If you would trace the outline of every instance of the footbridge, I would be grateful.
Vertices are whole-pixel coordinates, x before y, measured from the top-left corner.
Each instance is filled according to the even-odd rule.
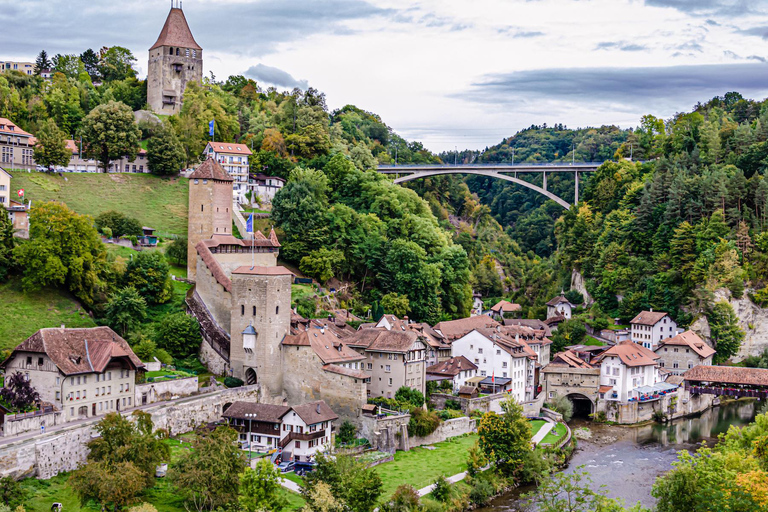
[[[394,183],[401,183],[431,176],[455,174],[472,174],[492,177],[515,183],[535,191],[551,199],[567,209],[571,207],[570,203],[547,189],[547,176],[556,173],[573,174],[575,179],[574,204],[578,204],[579,196],[579,173],[593,172],[604,162],[585,162],[583,163],[508,164],[469,164],[447,165],[440,164],[414,165],[379,166],[378,172],[395,176]],[[519,178],[520,174],[542,174],[542,186],[538,186]]]
[[[768,369],[753,368],[699,365],[694,367],[683,374],[685,388],[693,394],[710,394],[719,396],[740,397],[751,397],[761,399],[768,399]]]

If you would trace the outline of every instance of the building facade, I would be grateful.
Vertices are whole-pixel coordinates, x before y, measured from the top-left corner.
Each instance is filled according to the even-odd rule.
[[[598,399],[598,393],[601,378],[599,366],[594,366],[585,361],[576,353],[570,350],[555,354],[550,363],[541,369],[541,380],[546,399],[550,400],[560,396],[566,396],[573,400],[583,397],[589,400],[591,405],[590,412],[594,412]]]
[[[36,140],[31,134],[21,129],[14,123],[8,119],[0,117],[0,166],[9,169],[34,170],[35,166],[33,151]]]
[[[183,95],[188,83],[193,81],[201,82],[203,74],[203,51],[193,37],[184,14],[181,8],[172,7],[156,42],[149,50],[149,57],[147,81],[147,101],[156,113],[166,115],[179,114],[183,103]]]
[[[11,61],[6,60],[2,62],[0,59],[0,72],[18,71],[26,75],[30,76],[34,75],[35,68],[35,64],[33,62]]]
[[[625,402],[632,398],[637,398],[636,388],[653,385],[664,380],[659,377],[658,364],[659,356],[642,345],[630,341],[626,341],[613,346],[604,352],[595,360],[600,363],[601,371],[600,384],[605,400]]]
[[[252,204],[257,203],[256,198],[258,198],[260,204],[271,203],[275,196],[282,188],[286,182],[283,178],[272,176],[268,176],[262,173],[250,175],[248,183],[248,188],[251,192]]]
[[[711,366],[716,351],[705,342],[694,332],[689,330],[673,337],[662,340],[654,351],[659,357],[659,363],[662,368],[674,375],[682,375],[688,370],[700,365],[705,366]]]
[[[657,348],[660,342],[665,339],[671,338],[677,335],[677,325],[673,319],[665,312],[656,312],[652,311],[644,311],[637,315],[630,323],[630,338],[633,342],[653,351]]]
[[[454,392],[458,392],[459,389],[467,385],[467,380],[477,376],[478,367],[463,356],[459,356],[430,366],[426,368],[427,380],[441,382],[447,380],[451,381],[451,386]]]
[[[232,198],[242,205],[248,202],[246,195],[250,188],[249,177],[249,159],[252,154],[251,150],[244,144],[220,142],[209,142],[206,147],[204,153],[205,158],[214,158],[233,180]]]
[[[67,148],[73,153],[65,171],[74,172],[86,172],[93,173],[102,172],[103,170],[99,161],[92,159],[85,158],[84,154],[81,154],[79,144],[73,140],[66,140]],[[147,173],[151,172],[148,165],[147,152],[144,148],[139,148],[135,159],[129,160],[126,158],[110,162],[107,172],[143,173]]]
[[[567,320],[572,318],[572,310],[574,309],[574,305],[569,302],[561,292],[561,295],[547,302],[547,318],[552,318],[559,315],[565,318]]]
[[[133,352],[127,342],[108,327],[70,329],[62,328],[43,328],[16,347],[9,358],[0,365],[8,375],[18,372],[22,373],[40,395],[41,401],[52,404],[55,408],[63,412],[63,417],[66,422],[129,409],[136,405],[133,401],[136,371],[145,366]]]

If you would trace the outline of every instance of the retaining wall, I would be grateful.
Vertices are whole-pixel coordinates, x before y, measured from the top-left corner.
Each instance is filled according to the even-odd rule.
[[[135,394],[135,404],[144,404],[143,398],[146,394],[146,403],[149,404],[172,399],[172,398],[189,396],[198,392],[198,377],[194,376],[180,379],[168,380],[157,382],[148,382],[134,386]]]
[[[454,400],[460,404],[462,412],[468,415],[473,411],[478,410],[483,413],[492,411],[498,413],[502,413],[501,403],[509,398],[511,395],[504,393],[500,393],[472,399],[464,398],[447,394],[433,393],[430,397],[430,403],[437,409],[445,409],[445,404],[447,400]],[[522,403],[525,416],[537,416],[544,402],[544,393],[542,392],[532,401]]]

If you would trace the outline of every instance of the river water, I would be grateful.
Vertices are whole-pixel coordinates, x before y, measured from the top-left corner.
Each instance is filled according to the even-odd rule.
[[[655,424],[639,427],[620,427],[596,424],[581,420],[574,420],[568,425],[573,429],[587,427],[591,432],[591,439],[578,440],[578,448],[564,472],[585,471],[589,473],[596,488],[602,486],[610,497],[621,498],[630,506],[638,502],[649,508],[655,504],[655,500],[651,495],[651,489],[656,477],[670,470],[679,450],[695,450],[705,441],[710,446],[715,444],[720,433],[726,432],[731,425],[742,426],[753,421],[761,402],[749,401],[737,401],[727,403],[709,410],[696,417],[676,420],[666,424]],[[483,512],[510,512],[522,510],[520,495],[534,488],[522,488],[494,499],[489,505],[479,510]]]

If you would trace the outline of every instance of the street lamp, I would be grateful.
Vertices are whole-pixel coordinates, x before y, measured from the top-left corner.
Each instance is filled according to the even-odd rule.
[[[256,417],[256,413],[245,413],[246,419],[247,417],[249,422],[248,431],[248,441],[249,455],[248,459],[250,465],[251,457],[251,451],[252,433],[252,429],[251,425],[252,419]]]

